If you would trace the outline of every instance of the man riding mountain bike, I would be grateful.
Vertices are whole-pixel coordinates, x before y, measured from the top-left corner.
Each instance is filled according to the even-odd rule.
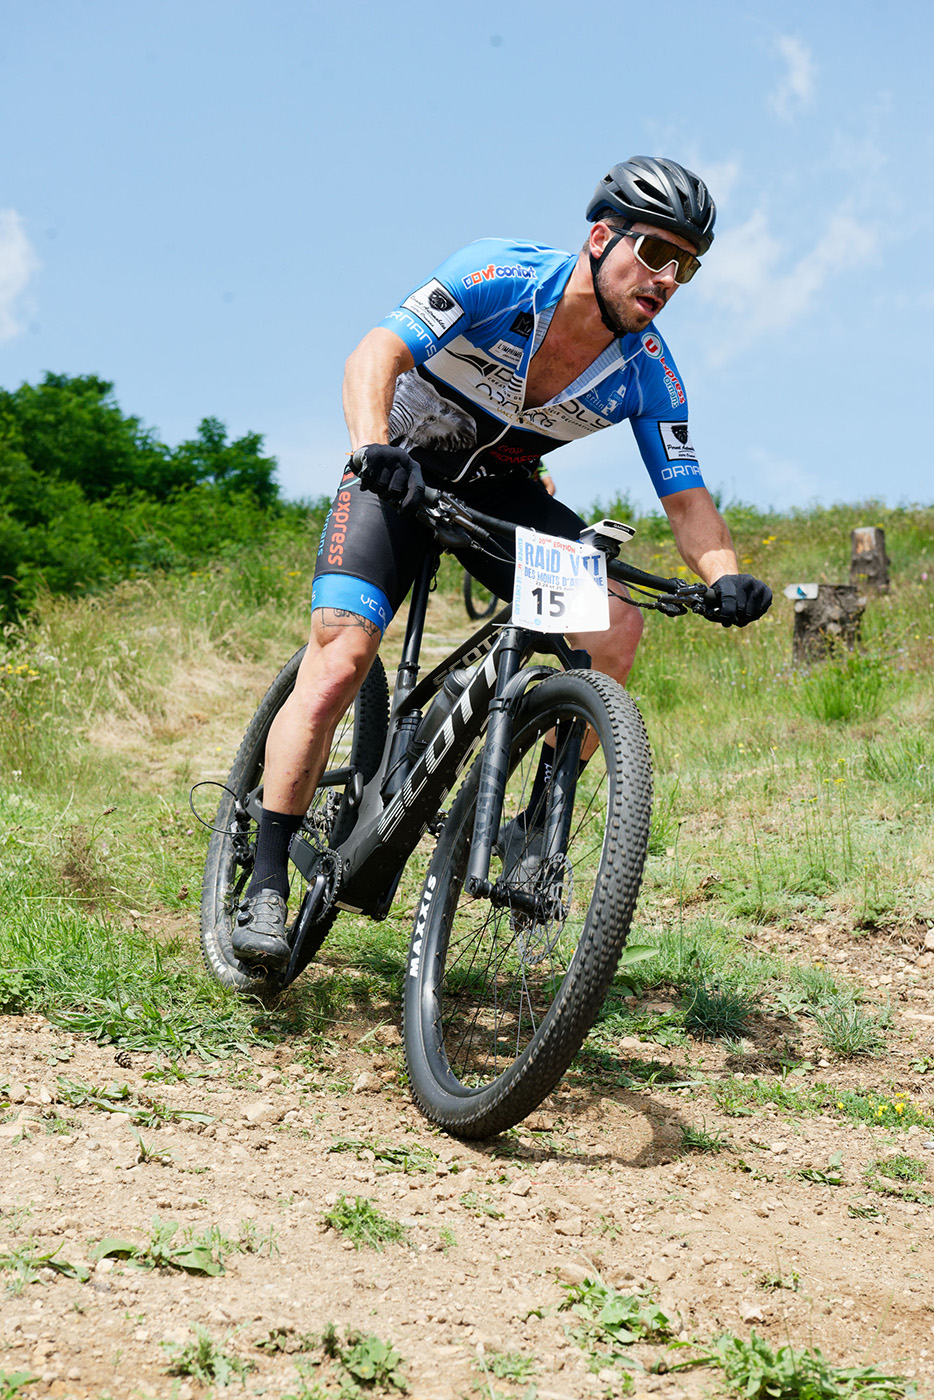
[[[612,168],[588,204],[589,238],[577,256],[534,244],[484,238],[448,258],[360,342],[347,361],[343,396],[352,454],[322,533],[312,593],[311,634],[294,690],[272,724],[267,743],[262,813],[252,877],[232,934],[232,949],[243,962],[276,971],[287,964],[288,849],[312,798],[336,728],[369,670],[387,624],[405,599],[431,538],[416,517],[425,483],[442,487],[479,510],[545,533],[577,539],[586,522],[544,489],[536,475],[542,456],[563,444],[628,419],[685,564],[715,590],[722,624],[744,626],[762,616],[772,601],[768,585],[740,572],[728,528],[705,486],[688,431],[687,400],[679,373],[653,321],[679,286],[692,279],[712,242],[716,207],[701,179],[668,159],[635,157]],[[569,645],[590,652],[593,667],[625,684],[642,631],[642,615],[621,596],[611,597],[609,630],[568,634]],[[512,569],[473,548],[457,553],[468,571],[501,597],[512,596]]]

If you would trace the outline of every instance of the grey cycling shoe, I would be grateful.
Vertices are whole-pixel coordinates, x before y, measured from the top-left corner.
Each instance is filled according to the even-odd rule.
[[[238,959],[261,970],[279,971],[287,967],[291,952],[286,936],[287,905],[282,896],[272,889],[262,889],[255,895],[244,899],[238,908],[231,936],[231,946]]]

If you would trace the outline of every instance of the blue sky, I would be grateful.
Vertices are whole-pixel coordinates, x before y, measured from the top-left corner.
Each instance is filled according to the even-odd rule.
[[[579,7],[551,0],[450,4],[442,0],[397,0],[393,5],[277,0],[0,0],[0,384],[10,388],[50,370],[112,379],[120,403],[172,443],[194,434],[201,416],[218,415],[234,433],[263,432],[289,496],[330,495],[347,448],[339,400],[343,361],[355,342],[448,253],[478,236],[513,236],[575,249],[585,237],[584,206],[608,166],[632,154],[668,154],[703,175],[719,203],[718,238],[702,270],[658,318],[689,390],[693,436],[708,483],[728,498],[784,508],[820,501],[934,501],[934,484],[923,446],[929,390],[934,143],[930,67],[934,8],[921,0],[724,3]],[[560,495],[578,507],[626,490],[643,507],[654,499],[629,430],[623,425],[551,456]]]

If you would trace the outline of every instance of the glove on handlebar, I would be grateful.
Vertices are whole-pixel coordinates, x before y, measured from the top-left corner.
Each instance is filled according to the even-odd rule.
[[[736,626],[743,627],[763,616],[772,604],[772,592],[768,585],[748,574],[723,575],[712,586],[716,598],[717,618],[724,627]]]
[[[372,491],[403,514],[416,512],[424,501],[425,484],[420,467],[403,448],[380,444],[373,444],[358,448],[352,455],[352,464],[361,482],[362,489]]]

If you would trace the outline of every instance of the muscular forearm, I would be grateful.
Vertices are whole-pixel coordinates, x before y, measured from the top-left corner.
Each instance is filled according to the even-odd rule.
[[[711,584],[725,574],[737,574],[738,564],[728,526],[705,488],[694,488],[662,499],[662,503],[666,509],[678,549],[686,565],[707,583]]]
[[[343,389],[343,405],[353,451],[369,443],[388,443],[388,422],[396,380],[400,374],[414,366],[412,355],[402,340],[386,328],[378,327],[370,331],[351,354],[346,362]]]

